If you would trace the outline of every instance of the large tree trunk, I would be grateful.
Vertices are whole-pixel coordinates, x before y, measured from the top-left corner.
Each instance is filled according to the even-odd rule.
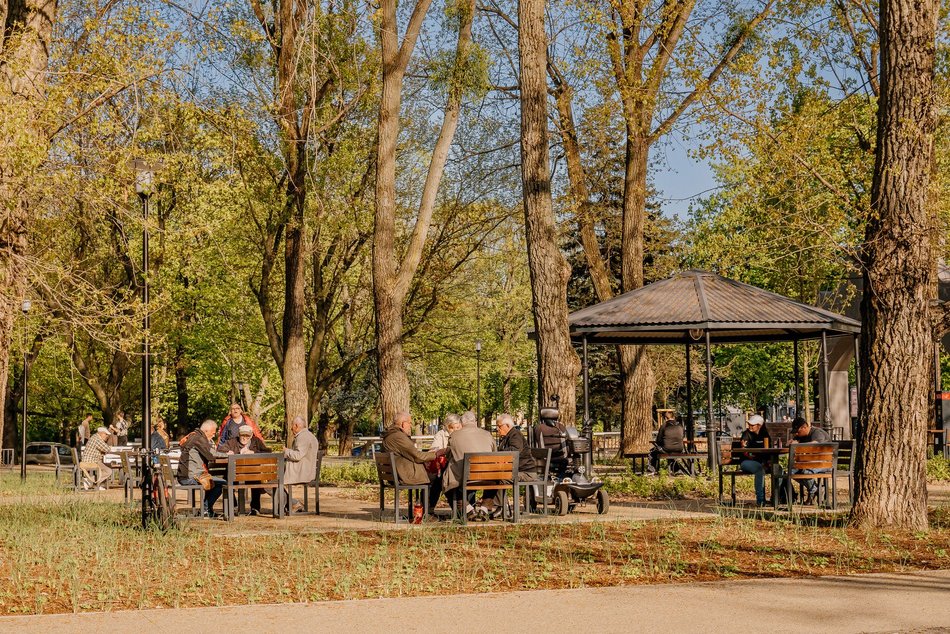
[[[926,435],[933,343],[930,303],[935,296],[933,235],[934,217],[928,204],[935,124],[933,81],[938,3],[934,0],[881,0],[880,9],[881,94],[879,102],[875,169],[872,190],[872,208],[863,249],[864,281],[862,344],[862,409],[856,473],[856,498],[851,521],[865,527],[893,526],[917,530],[927,529]]]
[[[571,270],[558,247],[552,203],[547,126],[547,42],[544,23],[544,0],[520,0],[518,10],[521,104],[521,146],[524,210],[538,359],[540,406],[545,407],[556,394],[560,400],[561,419],[566,425],[574,424],[576,411],[576,380],[579,369],[579,361],[569,339],[567,299],[567,284]]]
[[[398,413],[409,409],[410,391],[403,350],[403,308],[409,287],[421,260],[449,150],[459,122],[465,68],[469,56],[475,7],[473,0],[458,4],[459,28],[453,73],[439,136],[434,147],[409,244],[401,260],[396,255],[396,154],[400,125],[401,91],[406,70],[431,0],[417,0],[401,44],[398,33],[396,0],[384,0],[380,3],[382,70],[382,91],[379,105],[376,183],[376,202],[372,264],[379,378],[383,419],[386,425]]]
[[[297,174],[294,180],[300,179],[294,193],[288,192],[288,196],[294,196],[294,213],[286,232],[285,269],[285,296],[283,320],[283,384],[285,411],[285,437],[289,440],[291,436],[290,425],[294,418],[299,416],[309,424],[308,409],[309,392],[307,381],[307,349],[304,332],[305,272],[304,265],[307,259],[304,249],[303,225],[306,190],[304,174]],[[298,166],[297,171],[302,172],[302,168]]]
[[[27,223],[29,211],[23,188],[29,177],[29,170],[45,157],[48,138],[38,122],[36,113],[43,105],[48,57],[57,8],[57,0],[0,0],[0,116],[6,120],[0,127],[3,135],[0,157],[0,399],[5,397],[11,352],[13,328],[23,291],[22,262],[28,247]],[[2,416],[0,418],[0,438],[4,437]],[[15,136],[9,126],[19,128]],[[0,400],[0,411],[5,411],[4,403]]]

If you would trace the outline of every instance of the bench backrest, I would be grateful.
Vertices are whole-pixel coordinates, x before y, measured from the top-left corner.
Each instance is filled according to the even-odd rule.
[[[838,442],[838,450],[836,464],[837,471],[852,471],[854,464],[854,440],[842,440]]]
[[[392,456],[389,452],[379,452],[374,454],[374,459],[376,464],[378,477],[380,483],[386,486],[397,486],[395,465]]]
[[[836,464],[838,443],[794,443],[789,445],[789,461],[788,466],[789,470],[832,470]]]
[[[733,454],[734,450],[733,441],[729,440],[730,441],[719,441],[719,466],[725,466],[732,465],[735,457]]]
[[[321,478],[322,462],[326,454],[326,450],[319,450],[317,454],[314,482],[319,483]]]
[[[123,472],[127,478],[133,478],[132,470],[129,458],[129,452],[125,451],[119,452],[121,463],[121,467]]]
[[[161,470],[162,476],[167,484],[173,484],[177,481],[174,479],[171,464],[171,460],[169,456],[163,454],[159,456],[159,467]]]
[[[535,460],[537,465],[536,469],[538,477],[544,481],[547,481],[549,477],[552,452],[550,448],[543,449],[541,448],[531,448],[530,453]]]
[[[511,451],[509,452],[490,452],[468,453],[464,454],[463,471],[463,480],[467,484],[491,482],[495,483],[502,480],[514,481],[517,477],[519,452]]]
[[[276,485],[282,482],[282,474],[284,463],[282,454],[237,454],[228,456],[228,465],[227,472],[228,482],[238,486],[253,484],[261,484]]]

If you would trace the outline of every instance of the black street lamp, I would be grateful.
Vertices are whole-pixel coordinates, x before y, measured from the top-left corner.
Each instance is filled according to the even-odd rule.
[[[151,445],[150,441],[151,427],[150,367],[149,318],[149,243],[148,222],[150,198],[154,192],[154,174],[157,166],[141,159],[134,159],[132,163],[135,174],[135,190],[141,202],[143,217],[143,247],[142,260],[143,282],[143,334],[142,395],[142,478],[141,482],[142,492],[142,528],[148,528],[148,502],[151,486]]]
[[[22,419],[21,450],[21,457],[20,461],[21,471],[21,482],[24,482],[26,478],[26,466],[27,424],[28,389],[29,367],[29,354],[24,346],[23,355],[23,361],[24,365],[23,376]],[[25,317],[29,312],[31,308],[31,302],[25,299],[21,304],[21,310]]]
[[[476,416],[479,423],[481,423],[480,408],[480,357],[482,342],[480,339],[475,342],[477,370],[476,393]]]

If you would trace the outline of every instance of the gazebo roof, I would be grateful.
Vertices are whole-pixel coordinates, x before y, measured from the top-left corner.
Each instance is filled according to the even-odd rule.
[[[779,341],[819,338],[824,331],[828,336],[852,335],[860,332],[861,324],[856,320],[705,271],[689,270],[592,306],[574,312],[569,315],[571,338],[577,341],[585,338],[592,343],[686,344],[703,342],[707,330],[713,343]]]

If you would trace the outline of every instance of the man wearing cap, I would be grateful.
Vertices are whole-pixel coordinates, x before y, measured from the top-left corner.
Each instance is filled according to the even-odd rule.
[[[82,454],[82,458],[79,466],[85,476],[87,470],[97,469],[98,475],[92,486],[101,490],[106,490],[102,484],[110,478],[113,470],[104,463],[104,455],[112,451],[111,447],[104,441],[111,435],[107,427],[99,427],[87,442]],[[88,489],[89,485],[84,477],[83,488]]]
[[[793,436],[791,443],[827,443],[832,442],[828,433],[824,430],[813,425],[801,417],[796,417],[792,423],[791,429]],[[807,496],[804,502],[805,505],[810,505],[815,501],[818,491],[818,486],[816,480],[812,479],[801,481],[807,492]],[[795,470],[794,473],[812,473],[827,472],[827,469],[817,469],[813,470],[808,469],[804,470]]]
[[[757,506],[765,506],[765,490],[764,481],[766,461],[760,456],[745,453],[739,466],[743,472],[753,474]],[[763,417],[759,415],[752,415],[747,422],[747,428],[740,437],[741,448],[766,448],[770,442],[770,436],[765,426]]]
[[[229,454],[241,454],[268,453],[269,451],[265,444],[258,438],[253,435],[253,429],[248,425],[242,425],[238,430],[238,435],[229,439],[223,447],[223,451]],[[264,490],[263,488],[252,488],[251,492],[250,515],[259,515],[261,508],[261,496]]]

